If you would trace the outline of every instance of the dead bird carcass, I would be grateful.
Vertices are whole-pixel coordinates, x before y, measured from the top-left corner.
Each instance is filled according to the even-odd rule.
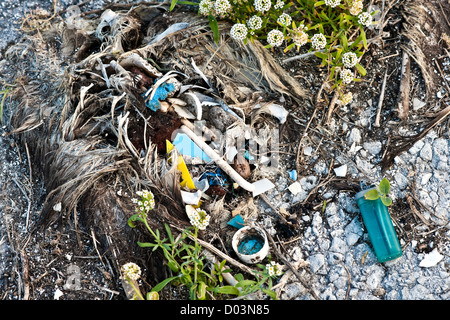
[[[17,84],[15,92],[16,105],[11,114],[12,132],[30,149],[34,162],[41,165],[48,193],[37,227],[46,227],[56,222],[63,223],[71,219],[94,231],[101,244],[101,250],[113,260],[118,274],[121,265],[131,260],[141,259],[149,271],[149,284],[165,279],[162,257],[153,255],[149,251],[140,251],[135,242],[146,235],[128,227],[127,220],[136,211],[131,199],[138,190],[147,189],[155,193],[156,205],[149,220],[150,227],[161,229],[166,222],[182,227],[189,225],[181,195],[180,174],[175,165],[167,160],[164,150],[165,142],[190,114],[199,119],[207,115],[207,108],[202,109],[203,100],[197,106],[182,98],[188,94],[192,97],[211,94],[217,101],[229,104],[231,110],[249,114],[256,101],[260,103],[282,93],[288,101],[301,101],[307,92],[283,70],[258,42],[244,46],[223,35],[219,44],[214,43],[208,24],[194,13],[178,12],[168,13],[164,4],[139,6],[129,11],[115,11],[108,9],[85,18],[76,10],[68,11],[70,15],[38,31],[28,30],[19,44],[10,47],[6,56],[15,65]],[[208,238],[207,230],[199,237]],[[217,89],[214,93],[208,85]],[[77,211],[81,218],[77,221]]]

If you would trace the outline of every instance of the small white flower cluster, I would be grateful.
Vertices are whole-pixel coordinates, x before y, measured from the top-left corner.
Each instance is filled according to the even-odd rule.
[[[281,0],[277,0],[276,4],[274,5],[274,9],[276,9],[277,10],[282,8],[283,6],[284,8],[285,3]]]
[[[286,13],[283,13],[278,17],[277,22],[281,24],[282,26],[286,26],[287,27],[291,25],[292,21],[292,19],[290,15]]]
[[[137,280],[139,279],[141,275],[141,271],[140,267],[136,264],[132,262],[128,262],[121,267],[121,270],[125,278],[129,278],[131,280]]]
[[[281,31],[274,29],[269,32],[267,36],[267,41],[272,47],[276,47],[281,46],[282,42],[283,44],[284,37],[283,33]]]
[[[326,40],[325,36],[322,33],[318,33],[314,35],[313,36],[311,39],[312,47],[316,50],[321,50],[325,48],[326,44]]]
[[[247,27],[243,24],[238,23],[233,25],[230,31],[230,34],[233,39],[242,41],[243,40],[247,38],[248,31]]]
[[[373,19],[370,13],[366,12],[362,12],[358,17],[358,23],[367,27],[371,25],[373,20]]]
[[[132,199],[132,202],[138,206],[136,209],[137,212],[141,212],[148,211],[152,210],[155,206],[155,202],[153,193],[147,190],[143,190],[141,191],[137,191],[136,194],[142,198],[140,200],[135,198]]]
[[[340,5],[341,0],[325,0],[325,4],[328,6],[331,6],[333,8],[339,5]]]
[[[357,64],[358,60],[357,55],[353,52],[348,52],[344,54],[342,58],[343,63],[346,68],[352,68]]]
[[[214,3],[210,0],[201,0],[201,1],[199,4],[199,13],[202,15],[207,16],[210,14],[214,7]]]
[[[292,40],[298,48],[306,44],[308,39],[308,34],[302,30],[305,30],[302,28],[297,28],[291,31],[291,36]]]
[[[341,78],[344,84],[348,84],[352,82],[354,78],[353,72],[350,70],[345,68],[341,70],[340,75]]]
[[[344,106],[352,102],[353,97],[352,92],[347,92],[349,93],[344,94],[341,99],[337,101],[337,104],[340,105]]]
[[[247,25],[249,29],[253,30],[257,30],[261,28],[262,26],[263,21],[261,17],[254,15],[247,21]]]
[[[232,7],[228,0],[216,0],[216,1],[214,4],[214,9],[217,15],[223,15],[229,13],[232,9]]]
[[[200,230],[205,230],[208,225],[209,225],[210,217],[206,212],[205,210],[198,208],[196,210],[189,213],[188,214],[188,218],[189,218],[192,225]]]
[[[271,0],[255,0],[254,3],[254,7],[256,11],[263,13],[267,11],[271,8]]]
[[[273,261],[272,260],[270,264],[266,264],[266,268],[270,277],[276,276],[280,276],[282,273],[281,266]]]
[[[362,11],[363,7],[363,1],[361,0],[353,0],[353,1],[349,10],[352,15],[356,16]]]

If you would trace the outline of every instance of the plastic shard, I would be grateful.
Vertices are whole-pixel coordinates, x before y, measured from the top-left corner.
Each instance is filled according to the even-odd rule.
[[[172,143],[182,155],[200,160],[201,162],[205,162],[207,163],[211,161],[210,157],[202,151],[202,149],[195,144],[186,134],[182,133],[178,133]]]
[[[269,180],[267,178],[251,183],[246,180],[241,176],[216,152],[208,145],[198,136],[190,129],[186,126],[182,124],[180,131],[184,133],[208,155],[211,159],[213,161],[227,174],[241,187],[248,191],[253,193],[253,197],[263,193],[273,188],[274,184]]]
[[[240,229],[245,226],[245,223],[241,215],[238,214],[227,222],[227,225],[229,225],[237,229]]]
[[[175,89],[175,85],[172,83],[168,83],[164,82],[157,87],[154,93],[152,98],[147,100],[145,105],[153,111],[156,111],[160,109],[161,105],[161,101],[165,100],[169,94],[173,92]]]
[[[177,159],[177,169],[181,172],[182,176],[182,181],[180,184],[181,187],[186,187],[192,190],[196,189],[195,185],[189,172],[185,163],[182,155],[179,155]],[[167,152],[168,154],[174,149],[174,145],[168,141],[166,139]]]

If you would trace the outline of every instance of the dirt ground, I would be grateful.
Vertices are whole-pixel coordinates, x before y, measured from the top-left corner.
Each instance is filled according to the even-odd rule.
[[[2,127],[1,134],[3,175],[1,179],[0,200],[1,217],[0,226],[0,268],[0,300],[28,299],[33,300],[118,300],[126,299],[118,276],[107,257],[100,255],[97,247],[99,243],[93,231],[84,229],[83,225],[74,225],[74,221],[67,225],[54,224],[44,232],[29,233],[39,214],[46,192],[38,166],[30,162],[30,156],[27,150],[17,145],[13,137],[6,135],[7,127]],[[383,151],[387,152],[388,144],[397,137],[420,132],[450,98],[447,90],[450,81],[443,79],[433,95],[427,97],[425,84],[420,68],[415,61],[411,59],[411,78],[412,88],[411,97],[427,102],[427,107],[411,111],[407,121],[399,121],[396,109],[400,87],[402,60],[401,46],[406,40],[402,33],[403,18],[400,4],[391,8],[385,18],[390,20],[383,29],[381,39],[371,44],[361,63],[369,72],[362,82],[355,83],[352,87],[354,102],[348,107],[335,106],[331,123],[327,125],[328,109],[333,95],[322,88],[322,100],[317,109],[313,98],[306,107],[310,114],[303,114],[304,108],[291,110],[288,120],[280,131],[281,161],[285,166],[285,171],[296,169],[300,177],[314,174],[314,167],[321,161],[331,168],[335,158],[346,145],[343,124],[358,127],[362,134],[362,141],[369,140],[383,141]],[[318,68],[314,57],[283,63],[286,58],[294,57],[294,53],[285,54],[277,49],[271,51],[283,67],[305,87],[310,89],[314,98],[321,89],[326,73]],[[359,186],[359,179],[336,178],[329,180],[301,206],[291,206],[288,211],[294,215],[310,215],[324,204],[323,194],[330,190],[355,192]],[[398,224],[399,237],[408,243],[414,240],[423,242],[423,237],[414,231],[418,220],[410,214],[411,206],[405,198],[398,198],[392,208],[393,218]],[[307,131],[307,142],[316,149],[320,157],[306,158],[298,154],[298,142]],[[368,119],[371,123],[378,108],[385,73],[387,77],[381,113],[381,126],[360,125],[361,119]],[[298,228],[280,233],[280,240],[286,241],[301,236],[309,224],[298,224]],[[426,243],[448,243],[444,228],[440,231],[428,234]],[[447,118],[435,128],[438,137],[449,139],[450,118]],[[450,75],[450,55],[438,57],[444,75]],[[176,289],[165,293],[165,299],[183,299],[184,293]],[[418,252],[430,252],[431,248],[426,245],[417,247]],[[383,160],[381,153],[376,160],[380,166]],[[379,30],[373,29],[370,37],[378,35]],[[341,128],[330,134],[330,126]],[[371,116],[366,116],[369,109]],[[442,96],[439,91],[446,92]]]

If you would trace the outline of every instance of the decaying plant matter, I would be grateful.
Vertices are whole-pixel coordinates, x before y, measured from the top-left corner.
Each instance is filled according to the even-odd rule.
[[[45,228],[56,222],[63,223],[70,219],[90,230],[94,230],[104,253],[114,261],[117,273],[130,256],[147,259],[149,253],[137,254],[136,238],[143,235],[127,227],[127,220],[134,210],[130,200],[137,189],[151,189],[157,201],[148,223],[153,228],[161,228],[166,223],[181,227],[189,224],[180,194],[179,173],[173,163],[168,162],[160,147],[181,124],[176,113],[150,110],[145,104],[144,94],[149,87],[158,85],[162,77],[179,89],[194,85],[205,86],[195,69],[193,62],[216,87],[221,99],[246,113],[259,96],[268,101],[276,94],[283,93],[287,100],[299,101],[308,93],[272,59],[258,42],[245,47],[231,39],[224,37],[217,45],[212,39],[207,22],[195,15],[183,12],[164,15],[168,8],[162,3],[142,4],[129,11],[115,11],[108,9],[90,16],[80,14],[75,10],[68,10],[64,20],[55,15],[52,24],[46,24],[44,30],[27,29],[23,41],[11,47],[6,56],[15,63],[17,84],[13,93],[17,103],[11,114],[12,131],[30,150],[35,162],[41,164],[48,194],[37,227]],[[146,260],[153,282],[167,277],[159,266],[164,263],[161,257]],[[182,102],[173,97],[170,107]]]
[[[442,82],[447,84],[440,67],[441,62],[439,57],[445,56],[448,52],[450,44],[445,41],[450,33],[450,24],[449,20],[450,8],[450,3],[447,1],[406,1],[403,5],[403,15],[405,19],[403,34],[408,41],[401,47],[404,51],[403,60],[403,64],[407,61],[408,66],[411,59],[415,61],[419,67],[425,83],[426,93],[428,99],[436,94],[439,87]],[[411,137],[392,139],[383,159],[382,167],[384,171],[393,165],[395,157],[401,153],[407,150],[416,142],[421,139],[432,129],[444,120],[450,115],[448,107],[436,113],[430,122],[419,132],[415,136]],[[408,118],[408,107],[410,103],[409,91],[409,84],[410,80],[409,75],[404,77],[407,81],[402,81],[399,94],[399,116],[403,121]],[[402,65],[402,77],[404,75]],[[409,74],[408,70],[405,74]]]

